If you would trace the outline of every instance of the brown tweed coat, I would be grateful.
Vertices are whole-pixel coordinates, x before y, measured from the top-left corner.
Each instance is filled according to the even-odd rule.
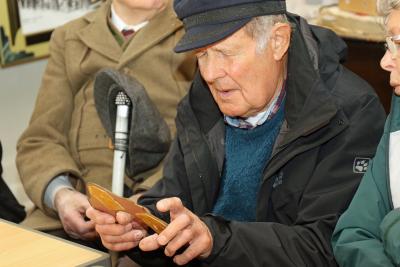
[[[43,202],[44,193],[47,186],[54,177],[67,172],[78,190],[84,191],[84,182],[92,181],[106,187],[111,188],[113,152],[108,145],[109,139],[96,112],[93,95],[93,82],[94,74],[103,67],[111,67],[133,76],[144,85],[149,95],[170,127],[174,136],[175,132],[174,120],[176,113],[176,107],[181,98],[185,95],[195,72],[196,62],[193,54],[174,54],[173,48],[183,33],[183,27],[173,11],[171,4],[138,32],[126,47],[121,47],[111,32],[107,22],[110,11],[110,2],[108,1],[95,11],[81,18],[75,20],[55,30],[50,41],[50,57],[37,98],[35,107],[28,127],[20,138],[17,147],[17,167],[23,184],[28,195],[38,208],[23,223],[28,226],[43,230],[56,229],[62,227],[55,214],[46,207]],[[161,167],[132,179],[126,178],[127,184],[132,187],[148,188],[158,179]]]

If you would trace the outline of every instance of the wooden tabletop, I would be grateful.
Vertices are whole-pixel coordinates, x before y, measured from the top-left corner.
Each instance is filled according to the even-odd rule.
[[[108,254],[74,243],[33,230],[24,228],[16,224],[0,219],[0,266],[5,267],[16,266],[14,267],[27,266],[33,267],[52,266],[68,267],[75,266],[111,266]]]

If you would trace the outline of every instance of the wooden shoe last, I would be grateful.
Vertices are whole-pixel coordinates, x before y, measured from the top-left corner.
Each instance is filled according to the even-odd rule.
[[[153,215],[147,210],[143,207],[125,198],[116,195],[104,188],[96,184],[92,183],[88,183],[86,187],[87,189],[89,201],[92,207],[98,210],[109,214],[115,217],[118,211],[123,211],[131,214],[134,219],[144,226],[148,226],[149,227],[158,234],[164,230],[167,226],[167,223]]]

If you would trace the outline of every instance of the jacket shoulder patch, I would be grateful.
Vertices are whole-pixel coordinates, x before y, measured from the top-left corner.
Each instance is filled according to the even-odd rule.
[[[367,171],[369,164],[371,160],[370,158],[365,158],[357,157],[354,159],[353,168],[353,172],[356,173],[365,173]]]
[[[282,184],[283,182],[283,173],[281,170],[275,177],[274,183],[273,183],[272,187],[275,188]]]

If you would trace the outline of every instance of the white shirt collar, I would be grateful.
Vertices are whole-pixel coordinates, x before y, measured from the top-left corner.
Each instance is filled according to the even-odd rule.
[[[114,9],[113,5],[111,3],[111,21],[113,24],[117,29],[117,30],[121,32],[123,30],[128,30],[132,29],[133,30],[136,32],[148,24],[149,21],[145,21],[141,23],[134,25],[129,25],[124,22],[117,14]]]
[[[247,122],[254,127],[255,127],[264,123],[268,117],[268,116],[271,112],[273,105],[272,103],[266,110],[259,113],[257,115],[246,118],[245,121]]]
[[[274,98],[267,108],[267,109],[264,110],[253,116],[248,117],[244,120],[248,123],[254,127],[261,125],[267,120],[269,116],[272,112],[275,105],[278,99],[279,95],[280,94],[278,94],[274,96]]]

